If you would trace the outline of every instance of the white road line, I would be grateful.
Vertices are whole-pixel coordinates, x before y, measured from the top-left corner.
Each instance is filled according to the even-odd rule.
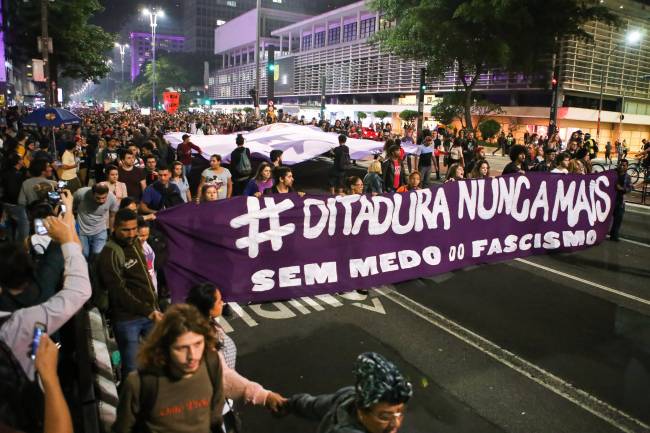
[[[396,291],[386,286],[374,290],[376,290],[395,303],[417,316],[457,338],[506,366],[521,374],[558,395],[568,400],[624,432],[630,433],[649,432],[649,426],[581,389],[577,388],[560,378],[505,349],[438,313]]]
[[[631,209],[629,207],[629,202],[626,206],[625,213],[629,212],[631,213],[643,215],[650,216],[650,212]]]
[[[523,259],[517,257],[516,261],[556,274],[569,279],[574,280],[612,294],[650,306],[650,300],[638,297],[634,295],[608,287],[573,275],[542,265]]]
[[[634,245],[650,248],[650,244],[644,243],[637,241],[629,239],[623,238],[618,238],[622,241],[634,244]]]

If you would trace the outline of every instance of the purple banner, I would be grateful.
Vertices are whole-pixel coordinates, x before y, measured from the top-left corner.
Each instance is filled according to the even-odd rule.
[[[455,182],[406,193],[338,197],[310,195],[301,198],[294,194],[261,197],[243,197],[202,204],[186,204],[160,213],[157,220],[169,238],[169,258],[165,273],[175,301],[183,300],[188,289],[197,282],[210,281],[221,287],[226,300],[240,302],[261,302],[366,288],[439,274],[470,265],[501,261],[537,254],[584,249],[601,242],[607,234],[615,201],[616,172],[610,171],[591,175],[566,175],[539,173]]]

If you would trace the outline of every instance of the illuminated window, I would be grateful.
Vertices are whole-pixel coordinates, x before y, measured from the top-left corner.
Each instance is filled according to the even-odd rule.
[[[230,7],[237,7],[237,2],[234,0],[228,0],[227,2],[226,0],[226,5]]]
[[[343,32],[343,42],[351,41],[356,39],[357,28],[357,24],[358,23],[354,22],[349,24],[344,25]]]
[[[328,36],[328,44],[330,45],[338,43],[340,38],[340,27],[337,27],[329,29]]]
[[[216,20],[216,25],[219,26],[223,25],[227,22],[226,21],[219,19]]]
[[[273,3],[282,4],[283,2],[283,0],[273,0]]]

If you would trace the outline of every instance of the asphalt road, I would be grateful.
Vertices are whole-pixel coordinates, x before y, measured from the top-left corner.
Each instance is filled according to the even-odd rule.
[[[623,224],[621,242],[606,241],[589,250],[568,254],[554,254],[476,267],[371,290],[368,296],[356,292],[259,305],[233,306],[234,314],[223,323],[239,347],[237,369],[244,375],[285,396],[300,392],[327,393],[352,383],[351,367],[357,354],[370,350],[380,352],[396,363],[414,384],[414,396],[408,408],[402,432],[491,432],[552,433],[650,432],[650,209],[630,205]],[[244,432],[315,432],[318,424],[291,417],[274,419],[261,408],[243,407]],[[321,163],[307,163],[295,170],[298,185],[307,191],[318,190],[327,168]]]

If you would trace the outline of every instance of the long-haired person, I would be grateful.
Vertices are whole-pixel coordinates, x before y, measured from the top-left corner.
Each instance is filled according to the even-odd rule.
[[[272,165],[267,162],[262,162],[258,167],[255,176],[249,180],[244,190],[243,195],[248,196],[254,196],[259,197],[263,194],[265,190],[273,187],[272,169],[273,169]]]
[[[185,203],[192,201],[192,196],[188,180],[185,175],[184,165],[179,161],[174,161],[172,164],[172,173],[170,183],[175,184],[178,188],[180,192],[181,197]]]
[[[460,164],[453,164],[449,167],[446,178],[445,183],[450,182],[461,180],[464,178],[464,167]]]
[[[470,174],[470,178],[475,179],[486,178],[490,178],[490,165],[488,161],[484,159],[481,159],[476,162],[472,171]]]
[[[196,307],[201,314],[210,322],[215,331],[217,339],[215,347],[218,351],[223,369],[223,380],[224,394],[226,399],[243,401],[249,404],[263,406],[275,413],[286,403],[286,399],[277,393],[264,389],[261,385],[242,376],[235,370],[236,364],[237,348],[234,342],[226,333],[217,320],[222,314],[224,303],[221,292],[213,283],[203,283],[192,287],[186,299],[187,303]],[[232,403],[228,400],[224,419],[226,426],[226,431],[230,431],[235,419],[232,409]]]
[[[368,167],[368,171],[363,180],[364,188],[364,193],[370,193],[373,195],[381,194],[384,188],[383,184],[382,173],[382,168],[381,163],[378,159],[374,159]]]
[[[208,432],[221,430],[224,401],[221,360],[214,348],[216,344],[215,330],[206,318],[193,306],[185,304],[171,305],[144,341],[138,354],[139,370],[128,375],[121,391],[116,420],[112,428],[112,433],[161,432]]]

